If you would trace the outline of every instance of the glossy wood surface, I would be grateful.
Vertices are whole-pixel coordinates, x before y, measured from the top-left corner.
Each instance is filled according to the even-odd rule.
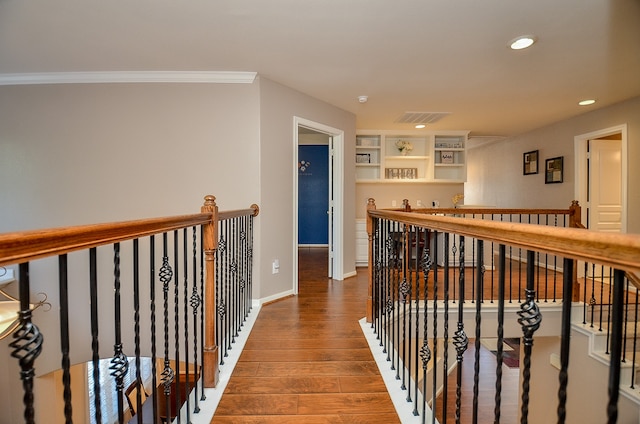
[[[398,418],[358,322],[365,314],[368,281],[366,269],[359,270],[358,276],[341,281],[327,278],[327,249],[303,248],[300,252],[300,294],[263,306],[211,423],[399,423]]]

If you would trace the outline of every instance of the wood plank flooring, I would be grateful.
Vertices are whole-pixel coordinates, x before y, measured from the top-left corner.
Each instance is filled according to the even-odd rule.
[[[365,314],[367,287],[367,272],[359,272],[357,277],[337,281],[327,278],[327,262],[326,249],[303,248],[299,262],[300,290],[299,296],[294,296],[263,306],[211,423],[353,423],[387,424],[400,422],[358,322]]]

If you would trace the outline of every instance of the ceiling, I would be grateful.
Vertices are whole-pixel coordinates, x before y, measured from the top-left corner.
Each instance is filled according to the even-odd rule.
[[[54,72],[127,71],[250,71],[356,114],[359,129],[409,129],[413,125],[395,121],[406,112],[448,113],[438,121],[426,129],[449,130],[470,130],[474,136],[511,136],[640,95],[640,0],[304,0],[119,0],[99,1],[77,0],[0,0],[0,78],[9,74]],[[525,51],[511,51],[507,42],[522,34],[534,34],[539,42]],[[597,104],[580,108],[578,100],[596,97]],[[357,101],[360,95],[368,95],[367,103]]]

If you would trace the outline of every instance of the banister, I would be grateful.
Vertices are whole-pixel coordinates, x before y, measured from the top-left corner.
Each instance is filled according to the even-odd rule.
[[[0,234],[0,266],[21,263],[50,256],[63,254],[75,251],[142,237],[192,226],[207,224],[211,221],[212,215],[208,213],[196,214],[108,223],[29,231]]]
[[[439,216],[402,212],[369,209],[368,214],[372,217],[395,220],[420,227],[445,232],[453,232],[461,235],[473,237],[526,249],[562,256],[568,258],[592,262],[596,262],[630,272],[638,273],[640,269],[640,236],[636,235],[585,231],[575,228],[550,227],[541,225],[498,222],[458,217]]]

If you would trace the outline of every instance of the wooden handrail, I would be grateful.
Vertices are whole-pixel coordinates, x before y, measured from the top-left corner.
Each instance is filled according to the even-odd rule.
[[[475,219],[378,210],[371,209],[367,212],[372,217],[395,220],[420,227],[472,237],[521,248],[579,260],[598,263],[634,273],[640,272],[640,236],[636,235],[587,231],[575,228],[553,227],[542,225],[499,222]]]
[[[223,211],[218,213],[218,221],[236,218],[238,217],[250,215],[254,217],[259,215],[259,209],[258,205],[254,204],[248,209],[246,209],[227,211]]]
[[[175,230],[187,227],[208,224],[212,219],[212,214],[208,213],[198,214],[98,224],[0,234],[0,266],[16,264],[46,257],[128,240]]]

